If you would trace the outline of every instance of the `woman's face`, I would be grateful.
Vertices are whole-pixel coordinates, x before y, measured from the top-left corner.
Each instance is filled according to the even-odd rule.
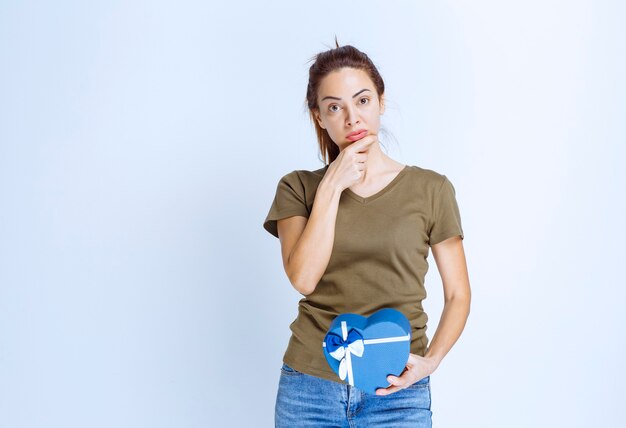
[[[379,104],[377,91],[367,73],[359,69],[345,67],[335,71],[326,76],[321,82],[318,94],[318,101],[319,111],[314,112],[316,119],[321,127],[327,130],[330,137],[338,146],[341,151],[355,141],[347,138],[348,134],[363,129],[368,132],[360,137],[367,135],[378,134],[380,123],[380,117],[384,112],[384,94]]]

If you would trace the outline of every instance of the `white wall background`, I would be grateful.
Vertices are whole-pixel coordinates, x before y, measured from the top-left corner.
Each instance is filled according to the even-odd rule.
[[[70,2],[2,1],[0,8],[0,427],[144,427],[273,426],[273,409],[281,361],[300,296],[290,285],[282,269],[278,241],[261,228],[280,177],[294,169],[320,168],[313,128],[303,108],[310,56],[335,45],[333,36],[370,54],[386,81],[388,102],[383,124],[391,134],[382,140],[395,160],[444,172],[454,183],[462,215],[473,296],[472,312],[464,333],[431,379],[435,427],[622,427],[625,372],[624,264],[626,63],[625,3],[615,1],[525,1],[265,2]],[[427,280],[430,337],[434,334],[442,307],[441,284],[432,258]]]

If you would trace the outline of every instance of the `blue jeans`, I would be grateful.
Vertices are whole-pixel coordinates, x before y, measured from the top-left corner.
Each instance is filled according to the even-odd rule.
[[[366,393],[353,386],[320,378],[297,371],[283,363],[280,376],[275,408],[275,427],[305,427],[332,428],[374,427],[397,428],[405,427],[418,428],[432,428],[430,375],[406,388],[385,396],[380,396]]]

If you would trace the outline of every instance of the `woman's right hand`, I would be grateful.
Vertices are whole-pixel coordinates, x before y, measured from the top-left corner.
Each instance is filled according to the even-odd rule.
[[[354,142],[341,151],[335,160],[331,162],[327,171],[323,179],[341,191],[362,181],[367,167],[368,150],[371,144],[378,141],[378,134],[369,134],[364,137]]]

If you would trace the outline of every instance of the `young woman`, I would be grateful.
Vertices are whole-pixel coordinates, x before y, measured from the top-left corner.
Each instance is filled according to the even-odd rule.
[[[275,409],[276,427],[378,427],[432,427],[430,376],[460,336],[469,313],[471,295],[462,240],[464,236],[454,188],[446,176],[432,170],[397,162],[382,152],[378,139],[380,117],[384,112],[384,83],[377,69],[366,54],[349,45],[341,47],[317,54],[310,68],[306,100],[315,129],[325,166],[314,171],[296,170],[282,177],[278,184],[275,197],[263,227],[280,240],[284,268],[293,287],[305,297],[299,301],[298,316],[290,326],[292,334],[283,359]],[[366,317],[383,308],[396,308],[409,319],[412,327],[410,353],[404,372],[398,377],[388,376],[389,386],[368,394],[340,380],[327,363],[321,345],[332,320],[341,313],[356,313]],[[437,329],[429,346],[426,331],[428,318],[421,303],[426,296],[424,285],[429,248],[433,254],[444,286],[445,306]]]

